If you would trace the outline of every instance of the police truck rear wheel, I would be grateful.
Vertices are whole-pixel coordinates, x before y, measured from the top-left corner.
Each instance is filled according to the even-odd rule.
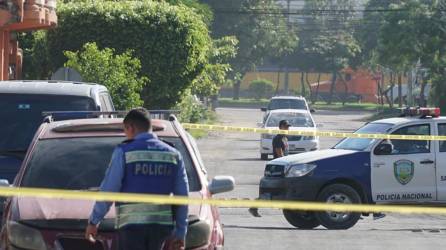
[[[268,154],[261,154],[261,160],[268,160]]]
[[[283,213],[286,220],[292,225],[297,228],[304,229],[312,229],[319,226],[320,225],[319,221],[315,217],[314,213],[310,212],[304,212],[289,210],[283,210]]]
[[[341,184],[334,184],[329,186],[328,186],[321,191],[317,198],[319,202],[339,204],[361,204],[361,199],[357,191],[351,187],[347,185]],[[316,217],[320,223],[322,225],[328,229],[346,229],[350,228],[355,225],[360,218],[361,214],[360,213],[342,212],[337,212],[327,211],[325,212],[319,212],[315,213]]]

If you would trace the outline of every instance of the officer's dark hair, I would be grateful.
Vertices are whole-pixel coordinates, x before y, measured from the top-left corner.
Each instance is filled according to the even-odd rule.
[[[134,126],[139,130],[144,131],[149,131],[151,128],[151,124],[150,113],[145,108],[139,107],[140,108],[135,108],[129,111],[125,117],[123,121],[124,124],[130,124]]]

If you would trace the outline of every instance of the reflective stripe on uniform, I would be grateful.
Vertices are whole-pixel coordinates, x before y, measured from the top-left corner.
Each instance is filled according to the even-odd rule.
[[[144,150],[142,151],[130,151],[125,153],[125,157],[126,163],[143,162],[161,162],[168,163],[177,164],[177,154],[172,152],[154,151],[150,151]]]
[[[124,205],[120,205],[116,207],[117,211],[116,220],[116,227],[120,228],[126,225],[133,224],[152,224],[173,225],[173,220],[172,207],[169,205],[163,205],[141,204],[128,204]]]

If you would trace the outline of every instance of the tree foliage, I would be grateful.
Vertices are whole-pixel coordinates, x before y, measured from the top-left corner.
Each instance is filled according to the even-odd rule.
[[[256,79],[258,80],[253,80],[250,84],[249,89],[253,96],[256,100],[260,100],[262,98],[270,98],[273,92],[273,84],[271,81],[264,79]]]
[[[36,31],[38,32],[19,33],[18,36],[19,44],[23,51],[23,68],[22,77],[25,79],[46,79],[50,77],[51,71],[51,64],[48,55],[47,39],[45,31]]]
[[[115,55],[114,49],[107,48],[100,50],[95,43],[86,43],[80,51],[73,52],[67,51],[63,52],[68,59],[64,66],[76,69],[83,77],[85,81],[99,83],[107,87],[112,97],[116,109],[121,110],[126,110],[143,104],[139,94],[143,87],[147,81],[147,77],[139,77],[141,66],[140,60],[132,57],[132,52],[128,51],[119,55]]]
[[[206,24],[202,21],[202,16],[184,5],[173,6],[165,2],[139,1],[91,1],[85,0],[60,5],[58,9],[58,27],[48,33],[49,58],[53,69],[60,67],[66,61],[62,51],[79,51],[86,42],[95,42],[99,48],[112,48],[118,53],[125,53],[130,48],[141,62],[141,69],[142,75],[150,78],[150,82],[145,86],[141,94],[145,102],[145,106],[152,109],[173,107],[181,98],[184,91],[189,88],[196,77],[201,74],[207,63],[211,42]]]
[[[209,58],[209,63],[205,67],[201,74],[195,79],[192,85],[192,93],[200,96],[209,97],[215,95],[217,95],[220,88],[226,81],[227,74],[232,71],[231,64],[230,66],[229,61],[237,55],[237,47],[238,41],[234,36],[229,36],[213,40],[212,50],[211,48]]]
[[[380,29],[378,44],[379,54],[379,61],[397,69],[406,70],[413,68],[420,61],[421,67],[426,69],[428,73],[427,80],[431,81],[433,90],[432,92],[434,104],[441,106],[444,111],[446,108],[446,86],[446,74],[445,70],[446,66],[446,19],[444,13],[446,6],[445,1],[429,0],[403,0],[396,4],[390,5],[390,8],[397,9],[402,9],[405,11],[392,11],[385,14],[383,23]]]
[[[237,56],[230,61],[233,69],[232,77],[235,81],[235,98],[238,98],[239,78],[236,76],[243,75],[248,71],[254,69],[256,65],[261,64],[265,58],[272,57],[280,57],[292,52],[298,44],[298,39],[295,33],[287,27],[280,9],[275,0],[204,0],[204,2],[210,5],[214,12],[214,20],[212,26],[212,33],[213,37],[218,38],[229,35],[233,35],[239,40]],[[274,13],[270,15],[258,13],[259,10]]]

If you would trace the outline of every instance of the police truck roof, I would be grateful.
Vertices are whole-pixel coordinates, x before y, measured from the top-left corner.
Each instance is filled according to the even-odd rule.
[[[414,121],[418,121],[421,119],[433,119],[437,120],[446,121],[446,117],[444,116],[440,116],[440,109],[438,108],[404,108],[406,109],[402,109],[401,115],[399,117],[389,118],[373,121],[373,123],[386,123],[398,125],[399,124],[404,124],[409,123]]]
[[[104,86],[98,84],[90,83],[69,82],[65,81],[36,81],[18,80],[16,81],[0,81],[0,94],[4,93],[11,94],[31,94],[54,95],[84,96],[91,96],[91,91],[95,89],[99,90],[107,90]]]

